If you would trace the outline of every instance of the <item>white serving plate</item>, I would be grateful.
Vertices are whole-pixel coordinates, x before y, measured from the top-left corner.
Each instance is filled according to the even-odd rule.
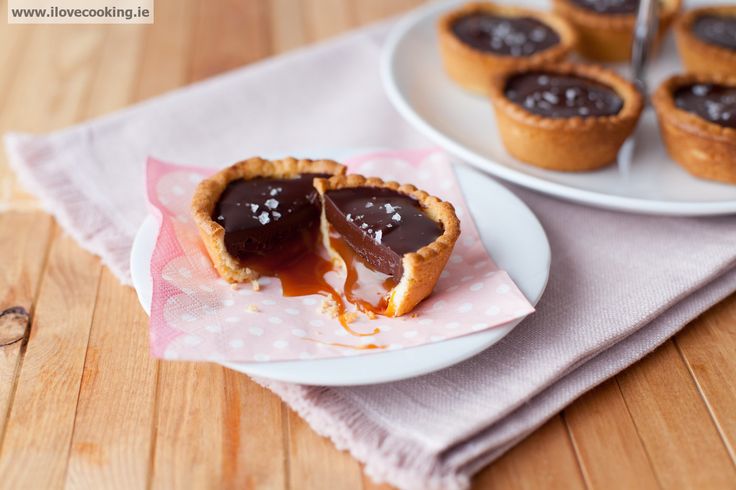
[[[411,13],[394,29],[385,45],[381,62],[382,80],[389,99],[406,120],[421,132],[451,153],[482,170],[509,181],[538,191],[580,203],[622,211],[681,216],[736,214],[736,187],[694,178],[668,157],[661,142],[653,109],[648,108],[640,121],[631,168],[627,175],[619,170],[615,164],[598,171],[582,173],[570,173],[547,171],[518,161],[506,153],[499,136],[490,102],[486,98],[466,93],[449,79],[442,68],[437,46],[436,25],[439,16],[459,3],[455,1],[429,5]],[[656,88],[663,79],[681,69],[671,33],[648,69],[650,88]],[[518,0],[513,4],[548,9],[550,2],[543,0]],[[688,2],[688,8],[703,3]]]
[[[522,320],[518,320],[485,331],[441,342],[401,350],[330,359],[251,363],[222,362],[225,366],[252,376],[302,384],[325,385],[360,385],[394,381],[429,373],[460,362],[488,348],[509,333]],[[546,286],[550,265],[550,249],[544,230],[532,212],[515,195],[486,175],[465,166],[455,166],[456,174],[484,245],[500,268],[505,269],[532,304],[537,304]],[[150,274],[150,263],[158,230],[158,221],[150,215],[143,223],[136,236],[131,253],[131,275],[140,301],[146,312],[150,312],[152,285]]]

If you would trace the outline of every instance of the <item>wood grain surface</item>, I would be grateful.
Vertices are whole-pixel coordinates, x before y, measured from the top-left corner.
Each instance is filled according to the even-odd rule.
[[[29,322],[21,321],[0,334],[0,407],[0,489],[103,488],[388,489],[365,478],[359,463],[317,435],[275,396],[236,372],[208,364],[159,362],[148,355],[147,319],[130,288],[122,287],[97,258],[79,248],[17,183],[2,154],[0,161],[0,310],[18,306],[29,312]],[[197,80],[329,37],[417,6],[416,0],[156,0],[155,25],[0,25],[0,130],[49,131],[117,109]],[[668,488],[719,489],[736,487],[736,295],[708,311],[647,358],[580,398],[475,478],[474,488]],[[0,0],[3,13],[7,0]]]

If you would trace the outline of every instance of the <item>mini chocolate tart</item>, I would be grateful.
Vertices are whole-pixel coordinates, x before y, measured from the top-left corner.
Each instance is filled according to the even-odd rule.
[[[440,51],[445,69],[449,76],[462,87],[477,93],[486,94],[488,82],[492,76],[509,69],[535,65],[563,59],[572,50],[576,38],[575,33],[567,22],[555,15],[538,11],[489,3],[471,3],[448,13],[441,18],[438,25]]]
[[[335,162],[327,160],[297,160],[292,158],[270,161],[256,157],[235,164],[215,174],[198,185],[192,199],[192,213],[211,260],[221,277],[232,283],[252,281],[261,275],[255,263],[263,263],[262,258],[271,255],[292,254],[305,245],[306,236],[316,234],[319,227],[320,206],[313,184],[313,178],[344,174],[345,167]]]
[[[377,178],[366,178],[357,174],[315,180],[315,186],[322,202],[322,232],[326,246],[335,258],[344,263],[347,259],[332,245],[330,229],[334,230],[349,248],[368,268],[391,277],[391,286],[386,292],[385,311],[380,312],[388,316],[401,316],[411,311],[416,305],[430,294],[449,258],[460,231],[460,225],[452,205],[428,194],[411,185],[400,185],[395,182],[385,182]]]
[[[537,68],[512,71],[493,79],[490,93],[503,143],[510,154],[520,160],[542,168],[564,171],[588,171],[607,165],[615,160],[620,147],[634,129],[643,107],[643,99],[635,86],[612,71],[596,66],[565,63]]]
[[[665,81],[655,92],[652,101],[657,113],[661,135],[670,156],[693,175],[701,178],[736,184],[736,78],[719,75],[692,74],[674,76]]]
[[[688,72],[712,74],[736,75],[736,6],[713,6],[690,10],[679,18],[675,26],[675,34],[678,50],[683,63]]]
[[[639,0],[553,0],[553,10],[572,24],[578,35],[577,52],[591,60],[601,62],[611,62],[626,61],[630,59],[635,21]],[[659,0],[659,23],[657,35],[654,42],[657,46],[680,10],[681,0]]]

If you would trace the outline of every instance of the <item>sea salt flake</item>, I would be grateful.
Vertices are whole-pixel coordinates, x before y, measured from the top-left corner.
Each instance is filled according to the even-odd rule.
[[[557,96],[549,92],[544,92],[543,97],[544,99],[551,104],[557,104],[559,100]]]
[[[349,212],[346,216],[346,220],[350,222],[352,222],[353,221],[352,216]]]
[[[279,203],[277,200],[273,199],[267,199],[264,204],[269,208],[271,209],[275,209],[278,207]]]
[[[278,187],[280,188],[272,188],[269,193],[271,196],[275,196],[276,195],[283,190],[281,189],[283,188]]]
[[[387,214],[391,214],[395,212],[396,208],[394,208],[391,204],[387,203],[384,206],[385,210]]]
[[[392,221],[393,220],[398,222],[401,221],[401,215],[400,217],[399,213],[395,213],[392,217]]]
[[[362,225],[361,223],[361,228],[364,229],[368,228],[368,224],[367,223],[363,223]]]
[[[373,202],[369,202],[371,201],[367,202],[366,201],[365,208],[370,208],[374,206]]]
[[[282,217],[281,213],[277,212],[278,211],[273,211],[272,214],[273,218],[276,220],[280,219],[281,215]]]
[[[270,217],[268,213],[264,211],[258,217],[259,222],[263,225],[267,224],[271,221]]]
[[[375,233],[375,237],[374,238],[376,242],[376,243],[381,244],[382,236],[382,232],[381,230],[377,230]]]
[[[254,213],[258,212],[259,206],[258,204],[250,204],[251,211]]]
[[[708,86],[699,84],[698,85],[694,85],[691,90],[692,90],[693,94],[697,95],[698,96],[705,96],[708,92]]]

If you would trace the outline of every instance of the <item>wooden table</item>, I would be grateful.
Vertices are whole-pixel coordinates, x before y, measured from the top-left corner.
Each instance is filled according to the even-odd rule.
[[[215,365],[158,361],[148,356],[147,320],[131,288],[122,287],[97,258],[79,248],[17,183],[2,155],[0,166],[0,309],[20,305],[31,313],[31,325],[3,325],[0,339],[0,488],[57,488],[287,488],[298,489],[381,488],[362,476],[360,464],[318,436],[277,398],[242,375]],[[10,26],[0,22],[0,128],[41,132],[67,126],[229,69],[298,47],[412,7],[416,0],[157,0],[155,26]],[[729,297],[638,364],[578,400],[474,479],[476,488],[736,488],[736,296]]]

